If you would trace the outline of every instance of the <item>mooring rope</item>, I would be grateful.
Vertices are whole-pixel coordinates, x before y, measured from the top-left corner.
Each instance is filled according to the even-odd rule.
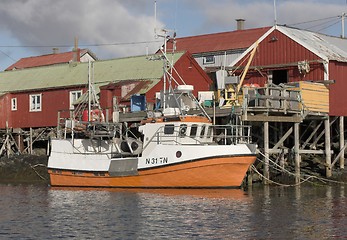
[[[297,186],[302,184],[310,179],[316,179],[324,183],[328,182],[346,185],[347,183],[340,181],[333,180],[322,177],[318,177],[313,175],[305,174],[301,174],[300,179],[303,180],[296,184],[284,184],[273,181],[266,177],[258,171],[254,165],[252,165],[252,170],[253,170],[262,178],[272,183],[277,185],[289,187],[292,186]],[[288,174],[293,176],[297,176],[296,174],[289,171],[282,166],[278,164],[270,158],[258,150],[256,151],[270,162],[275,166],[273,166],[269,164],[269,166],[278,171],[286,172]],[[265,162],[259,158],[257,158],[259,161],[265,164]],[[303,178],[306,177],[308,178]]]
[[[46,181],[48,180],[45,178],[37,172],[35,168],[39,166],[44,167],[48,167],[46,165],[42,164],[38,164],[31,166],[33,165],[29,164],[30,166],[40,178]]]

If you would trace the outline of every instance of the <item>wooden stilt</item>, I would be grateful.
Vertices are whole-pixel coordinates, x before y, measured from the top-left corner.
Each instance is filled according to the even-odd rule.
[[[340,144],[339,142],[340,148],[340,152],[344,147],[345,143],[344,136],[344,116],[340,116],[340,121],[339,125],[340,131],[339,129],[340,140]],[[343,169],[344,169],[345,160],[343,159],[345,158],[344,155],[344,151],[342,151],[340,158],[340,168]]]
[[[281,167],[284,168],[285,158],[284,159],[284,155],[285,154],[281,153],[279,161]],[[279,123],[280,125],[280,136],[283,136],[283,131],[284,133],[283,127],[283,123]],[[284,144],[282,143],[285,141],[281,141],[283,142],[279,145],[282,147],[283,147]]]
[[[264,122],[264,157],[265,155],[263,170],[264,175],[268,180],[269,178],[269,122]],[[264,179],[264,184],[268,184],[268,181]]]
[[[300,142],[299,127],[299,123],[294,123],[294,146],[295,164],[295,183],[300,183],[300,152],[299,154],[300,148]]]
[[[325,146],[326,164],[326,177],[330,177],[332,176],[331,161],[331,150],[330,133],[330,123],[329,116],[325,121],[324,119],[325,131]]]

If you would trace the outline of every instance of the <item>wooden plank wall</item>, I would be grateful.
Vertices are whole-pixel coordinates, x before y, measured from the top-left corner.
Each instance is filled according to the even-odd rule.
[[[320,83],[309,82],[301,81],[303,82],[299,82],[299,89],[301,93],[302,103],[302,107],[306,110],[310,111],[317,112],[329,113],[329,90],[324,84]]]

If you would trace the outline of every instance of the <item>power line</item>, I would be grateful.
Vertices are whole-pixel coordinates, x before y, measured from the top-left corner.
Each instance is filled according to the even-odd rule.
[[[83,47],[96,47],[111,46],[130,45],[145,44],[154,43],[158,43],[162,41],[154,40],[156,41],[150,41],[132,42],[114,43],[96,44],[81,44],[78,46]],[[71,45],[0,45],[0,48],[47,48],[54,47],[67,48],[73,46]]]
[[[333,23],[325,27],[318,30],[317,31],[319,32],[324,30],[336,24],[340,23],[340,21],[338,20]]]
[[[318,19],[308,21],[295,23],[293,24],[288,24],[286,25],[292,26],[304,24],[315,22],[320,21],[322,21],[335,18],[339,18],[341,16],[332,16],[334,17],[330,17]]]
[[[16,60],[1,50],[0,51],[1,53],[6,56],[12,60],[14,61],[12,62],[14,62],[18,61]]]
[[[323,27],[325,29],[327,28],[323,26],[328,25],[330,26],[331,23],[334,23],[331,25],[333,25],[339,22],[340,21],[339,19],[335,20],[337,19],[333,19],[331,20],[330,20],[326,22],[321,23],[305,28],[305,30],[308,30],[319,27]]]

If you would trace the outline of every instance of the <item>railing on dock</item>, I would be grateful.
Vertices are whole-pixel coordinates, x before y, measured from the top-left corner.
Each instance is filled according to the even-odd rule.
[[[244,112],[252,111],[253,112],[263,112],[274,113],[276,112],[286,114],[299,114],[304,115],[308,113],[329,113],[329,90],[325,84],[314,82],[302,81],[299,82],[276,85],[271,84],[264,87],[243,87],[243,102],[242,107]]]

